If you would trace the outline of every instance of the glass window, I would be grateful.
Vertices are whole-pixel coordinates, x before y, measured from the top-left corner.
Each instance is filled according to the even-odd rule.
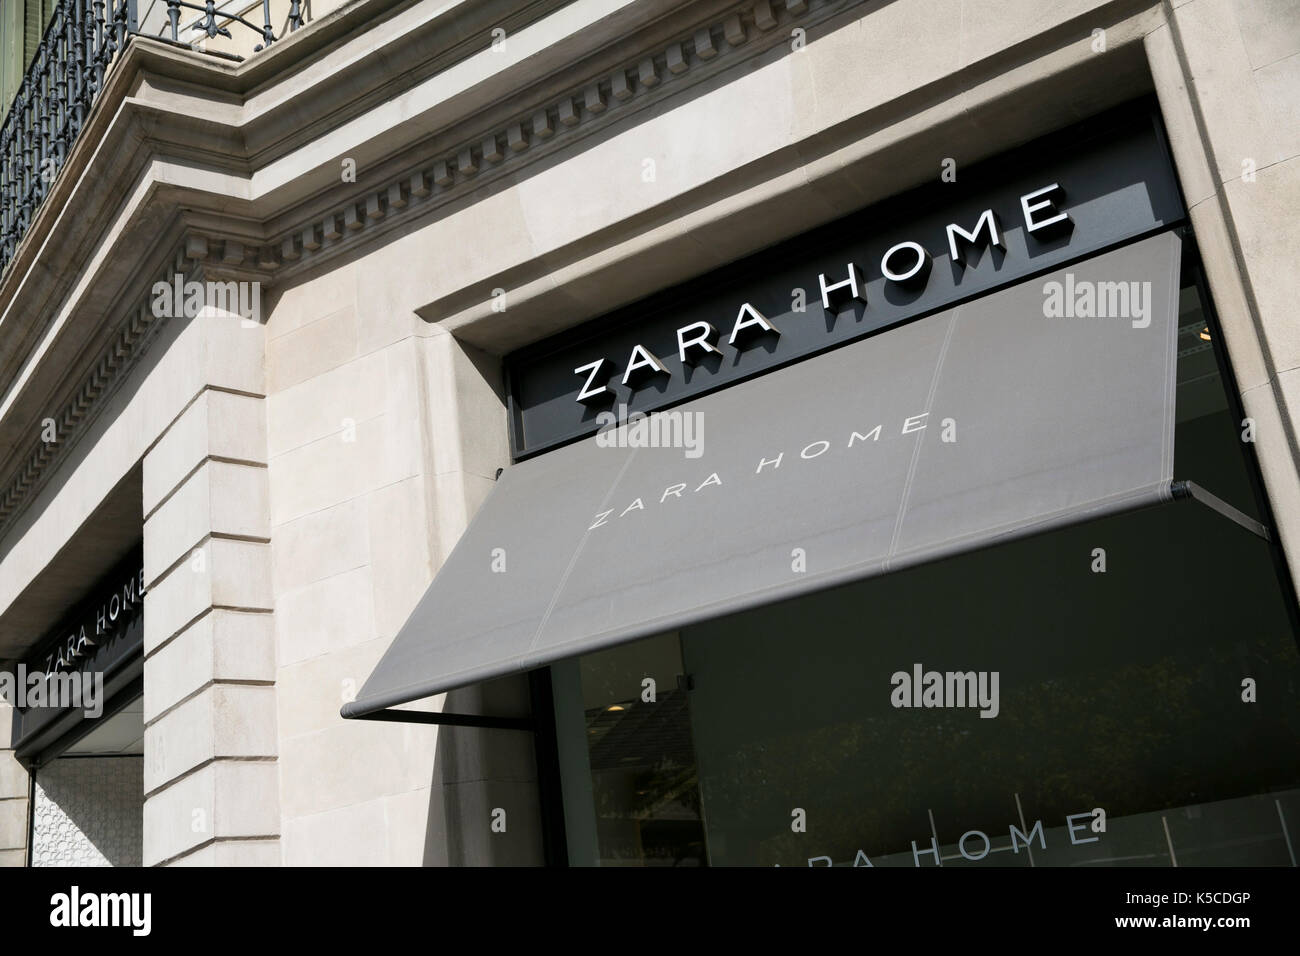
[[[574,772],[589,775],[589,785],[574,790],[566,779],[565,798],[570,860],[576,864],[697,866],[705,864],[704,838],[686,685],[676,633],[640,641],[552,666],[557,711],[561,724],[561,761],[570,779]],[[567,711],[569,734],[563,732]],[[580,721],[577,712],[576,701],[581,701]]]
[[[744,613],[561,664],[570,676],[555,685],[568,819],[572,859],[599,863],[706,862],[712,865],[1032,866],[1045,865],[1293,865],[1300,824],[1300,669],[1292,598],[1269,543],[1198,503],[1175,503],[1096,521]],[[1222,380],[1209,312],[1190,278],[1181,293],[1175,478],[1192,480],[1237,508],[1262,519],[1236,416]],[[570,800],[573,777],[584,775],[591,795]],[[657,704],[640,698],[643,678],[657,680]]]

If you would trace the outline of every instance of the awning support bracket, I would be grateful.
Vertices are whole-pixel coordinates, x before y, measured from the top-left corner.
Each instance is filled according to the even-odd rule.
[[[354,719],[427,724],[509,730],[536,731],[535,722],[529,717],[506,717],[466,714],[400,710],[396,709],[384,709],[358,715]]]
[[[1269,528],[1191,481],[1174,481],[1169,489],[1174,500],[1185,499],[1194,500],[1208,507],[1264,540],[1270,540]]]

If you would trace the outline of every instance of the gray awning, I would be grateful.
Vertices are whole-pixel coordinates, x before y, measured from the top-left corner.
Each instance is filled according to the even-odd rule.
[[[669,414],[695,426],[703,444],[697,458],[682,448],[606,447],[589,438],[508,468],[358,696],[342,713],[355,718],[437,693],[722,615],[1062,525],[1172,498],[1179,239],[1168,232],[680,405]],[[1073,301],[1085,283],[1136,283],[1135,318],[1046,317],[1050,281]]]

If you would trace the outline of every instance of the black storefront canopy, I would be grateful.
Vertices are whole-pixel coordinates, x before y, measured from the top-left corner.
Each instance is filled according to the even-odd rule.
[[[1263,534],[1260,525],[1192,485],[1173,481],[1174,408],[1180,241],[1169,231],[680,405],[646,433],[693,447],[629,447],[630,429],[587,438],[508,468],[344,717],[439,720],[441,715],[385,710],[439,693],[694,623],[1084,520],[1188,496]],[[1053,281],[1074,295],[1093,282],[1093,292],[1118,303],[1121,282],[1130,298],[1124,316],[1048,317],[1045,307]]]

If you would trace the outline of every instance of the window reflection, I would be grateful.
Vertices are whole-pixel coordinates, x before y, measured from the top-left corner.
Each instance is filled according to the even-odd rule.
[[[582,658],[580,668],[589,763],[599,856],[602,865],[638,865],[697,866],[706,864],[697,775],[691,733],[688,693],[684,687],[677,634],[670,634]]]

